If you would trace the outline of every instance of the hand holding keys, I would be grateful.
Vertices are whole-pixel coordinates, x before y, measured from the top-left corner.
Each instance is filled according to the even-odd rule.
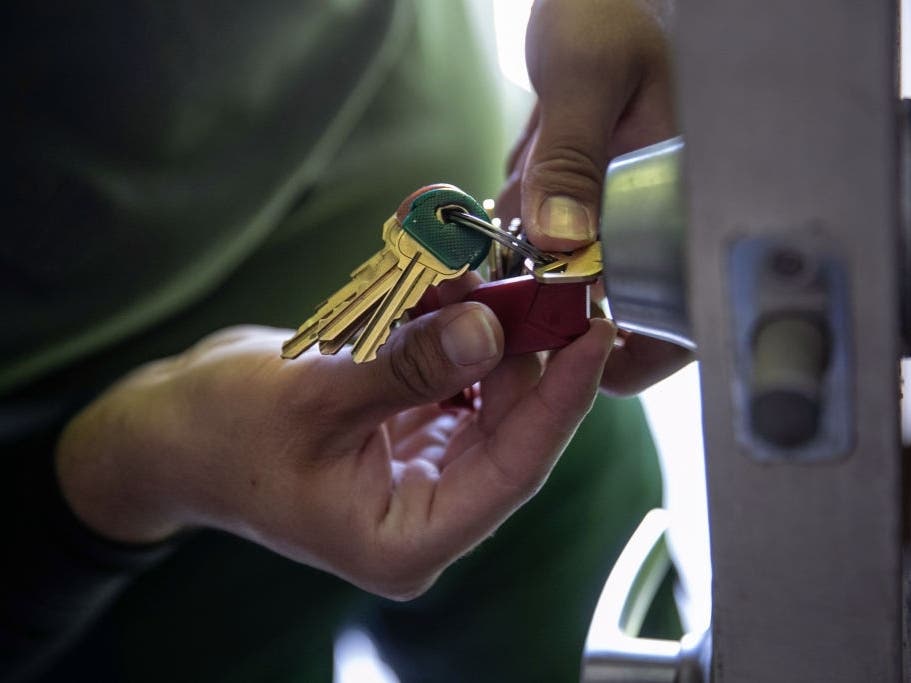
[[[452,185],[436,185],[423,188],[409,197],[383,227],[384,248],[351,273],[350,282],[319,306],[315,314],[302,324],[295,335],[283,344],[282,357],[294,359],[317,342],[323,354],[332,354],[354,339],[352,355],[355,362],[371,361],[387,339],[393,326],[407,310],[415,306],[429,287],[474,269],[484,261],[490,248],[491,238],[459,223],[446,220],[442,210],[456,208],[488,221],[486,211],[473,198]]]

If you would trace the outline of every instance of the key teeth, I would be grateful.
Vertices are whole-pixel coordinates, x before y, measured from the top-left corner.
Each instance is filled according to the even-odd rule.
[[[377,354],[379,347],[373,349],[369,349],[365,352],[360,353],[358,352],[352,352],[352,358],[355,363],[364,363],[372,361],[377,358]]]
[[[363,362],[374,359],[377,351],[387,340],[393,327],[403,316],[406,311],[416,305],[418,299],[432,282],[434,278],[420,261],[421,253],[416,251],[399,274],[394,284],[379,303],[364,326],[363,331],[354,346],[353,357],[364,359]]]
[[[322,327],[322,319],[315,322],[306,322],[300,326],[292,337],[284,341],[282,345],[282,358],[291,359],[296,358],[306,351],[318,341]]]

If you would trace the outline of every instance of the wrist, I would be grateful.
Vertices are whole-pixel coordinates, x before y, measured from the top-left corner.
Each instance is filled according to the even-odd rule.
[[[155,428],[156,417],[144,392],[129,386],[135,382],[127,379],[126,386],[116,387],[91,404],[67,425],[57,443],[55,455],[56,473],[62,497],[75,515],[87,528],[104,538],[120,543],[145,544],[166,540],[184,528],[176,501],[163,476],[160,448],[162,432]]]

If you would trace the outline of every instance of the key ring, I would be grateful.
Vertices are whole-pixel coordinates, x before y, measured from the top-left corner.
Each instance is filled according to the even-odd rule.
[[[493,224],[466,212],[463,208],[456,206],[447,206],[441,208],[441,213],[445,219],[474,229],[539,265],[551,263],[557,260],[553,256],[537,248],[528,242],[520,239],[514,235],[497,227]]]

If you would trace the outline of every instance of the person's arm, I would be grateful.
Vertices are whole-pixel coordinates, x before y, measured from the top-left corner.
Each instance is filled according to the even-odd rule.
[[[672,68],[668,36],[673,6],[671,0],[536,0],[530,17],[526,41],[526,58],[530,79],[538,97],[537,104],[509,160],[509,177],[498,201],[498,211],[505,216],[521,215],[529,239],[543,250],[573,250],[596,239],[604,174],[611,158],[678,134],[673,105]],[[623,344],[610,356],[601,386],[608,393],[624,395],[635,393],[692,361],[691,351],[637,334],[623,334]]]
[[[193,527],[217,528],[244,537],[300,562],[332,572],[365,589],[395,599],[408,599],[426,590],[445,567],[483,539],[539,488],[593,400],[614,328],[595,320],[589,332],[549,362],[543,373],[535,355],[502,360],[502,332],[491,311],[479,303],[461,303],[420,318],[394,332],[374,363],[354,364],[346,351],[330,358],[312,350],[294,361],[280,359],[279,350],[289,331],[255,327],[226,330],[207,339],[180,356],[143,367],[107,392],[69,425],[58,446],[58,469],[65,497],[79,518],[102,535],[123,542],[154,542]],[[479,411],[442,411],[436,403],[483,379]]]
[[[257,327],[233,328],[216,333],[180,355],[142,366],[103,393],[65,427],[56,447],[56,489],[51,444],[23,454],[32,483],[11,526],[19,531],[8,550],[20,584],[8,586],[7,595],[20,595],[19,603],[6,605],[2,623],[4,671],[51,656],[53,649],[79,630],[129,578],[167,551],[169,540],[184,531],[204,527],[226,530],[301,562],[334,573],[367,590],[395,599],[410,599],[427,589],[444,568],[487,536],[540,487],[593,400],[614,328],[595,320],[590,331],[542,367],[535,355],[502,360],[502,331],[490,310],[478,303],[460,303],[422,317],[395,331],[374,362],[357,365],[346,352],[322,357],[315,348],[292,362],[280,357],[281,345],[291,331]],[[480,409],[444,411],[436,403],[481,380]],[[445,302],[460,299],[472,282],[450,282]]]

